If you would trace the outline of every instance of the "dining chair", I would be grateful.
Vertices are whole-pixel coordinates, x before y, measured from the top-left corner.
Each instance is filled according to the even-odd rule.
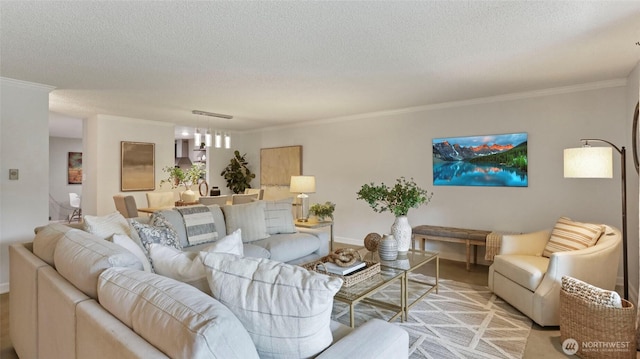
[[[255,194],[234,194],[231,196],[232,202],[233,205],[237,204],[241,204],[250,203],[254,201],[258,200],[258,193],[253,193]]]
[[[264,195],[264,189],[260,188],[247,188],[246,190],[245,188],[244,194],[258,194],[257,200],[262,200]]]
[[[147,203],[149,208],[166,208],[175,206],[175,196],[174,192],[165,191],[161,192],[146,192]]]
[[[79,194],[75,193],[69,193],[69,201],[70,205],[73,209],[73,211],[69,217],[68,220],[69,223],[75,219],[79,222],[81,219],[81,198]]]
[[[226,195],[221,195],[223,196],[202,196],[199,198],[199,202],[204,205],[213,205],[215,204],[221,206],[226,205],[227,203],[230,199],[230,197]]]
[[[131,195],[114,195],[113,197],[116,209],[126,218],[131,218],[138,217],[138,212],[136,203],[135,198]]]

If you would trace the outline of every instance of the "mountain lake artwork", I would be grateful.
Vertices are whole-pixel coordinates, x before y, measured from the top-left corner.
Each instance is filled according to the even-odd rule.
[[[494,186],[527,187],[528,183],[527,133],[516,133],[512,134],[442,138],[436,138],[432,140],[433,158],[433,175],[434,185],[447,186]]]

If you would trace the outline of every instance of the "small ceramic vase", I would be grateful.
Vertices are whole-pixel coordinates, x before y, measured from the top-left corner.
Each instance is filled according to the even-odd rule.
[[[392,261],[396,259],[398,254],[398,246],[396,241],[392,234],[385,234],[379,242],[378,245],[378,251],[381,261]]]

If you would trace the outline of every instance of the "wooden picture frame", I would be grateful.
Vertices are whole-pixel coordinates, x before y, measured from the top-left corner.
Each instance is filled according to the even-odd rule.
[[[121,192],[134,191],[151,191],[155,190],[155,143],[134,142],[121,141]]]
[[[68,184],[82,184],[82,152],[68,152],[68,159],[67,163],[68,167],[67,169],[68,179]]]

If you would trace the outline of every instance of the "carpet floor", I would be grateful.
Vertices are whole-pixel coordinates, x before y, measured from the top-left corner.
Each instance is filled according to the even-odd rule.
[[[496,296],[487,288],[454,281],[440,279],[438,293],[432,292],[411,308],[406,322],[393,321],[408,331],[410,338],[410,358],[522,358],[532,325],[531,320]],[[360,302],[355,309],[356,327],[371,318],[389,319],[394,314],[390,311]],[[387,302],[399,304],[399,283],[390,286],[375,294],[373,298]],[[335,300],[332,317],[343,324],[349,325],[349,305]],[[427,287],[411,282],[409,302],[413,302]],[[433,282],[433,278],[420,274],[410,274],[422,281]]]

